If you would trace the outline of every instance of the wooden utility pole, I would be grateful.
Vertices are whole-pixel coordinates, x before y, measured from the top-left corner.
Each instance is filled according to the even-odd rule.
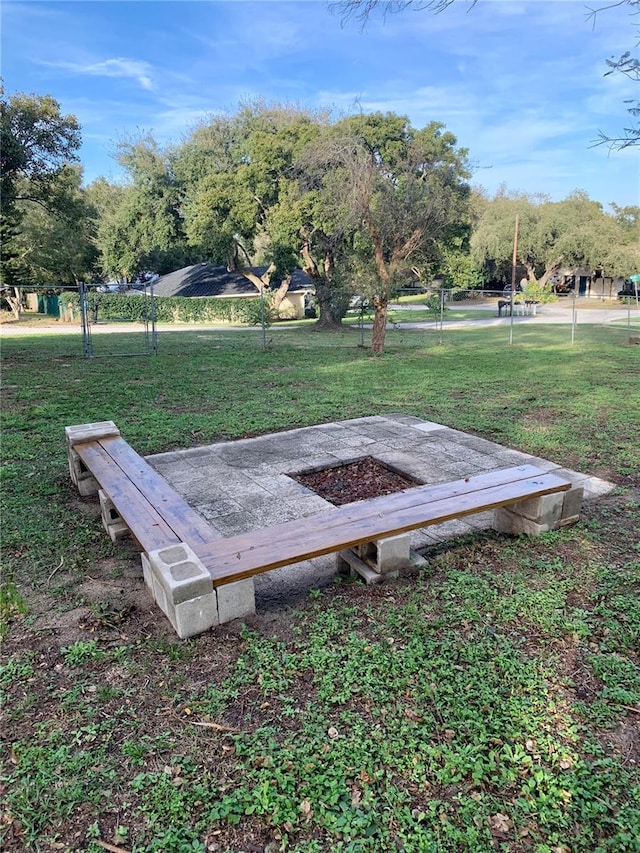
[[[519,231],[519,216],[517,213],[515,219],[514,240],[512,262],[512,276],[511,280],[512,298],[513,303],[516,283],[516,272],[517,254]]]
[[[516,285],[516,273],[517,253],[519,230],[519,215],[516,213],[515,221],[513,250],[512,261],[511,291],[510,310],[511,319],[510,326],[510,338],[509,343],[513,344],[513,325],[514,309]]]

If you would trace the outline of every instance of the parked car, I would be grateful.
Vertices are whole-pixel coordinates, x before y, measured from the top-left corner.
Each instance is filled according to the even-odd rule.
[[[555,284],[552,288],[553,292],[557,295],[568,295],[574,291],[574,285],[567,283],[564,282]]]
[[[618,293],[618,298],[638,298],[640,295],[640,283],[634,283],[630,278],[624,281],[622,289]]]
[[[511,298],[512,286],[508,285],[504,287],[502,294],[504,298],[509,299]],[[515,290],[516,294],[522,292],[522,286],[518,283]]]

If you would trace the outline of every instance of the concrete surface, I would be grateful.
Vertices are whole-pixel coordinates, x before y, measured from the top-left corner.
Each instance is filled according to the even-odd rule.
[[[399,413],[329,423],[251,438],[149,456],[147,460],[209,523],[223,537],[306,516],[331,508],[331,504],[291,478],[291,474],[332,466],[370,456],[426,484],[445,482],[469,475],[526,463],[534,464],[544,470],[553,471],[584,488],[584,500],[589,501],[612,490],[613,484],[582,473],[561,468],[554,463],[439,424]],[[296,596],[310,589],[330,583],[336,572],[336,556],[330,555],[272,571],[255,578],[256,605],[261,609],[293,602]],[[416,550],[474,531],[490,528],[492,513],[483,513],[411,533],[411,547]]]

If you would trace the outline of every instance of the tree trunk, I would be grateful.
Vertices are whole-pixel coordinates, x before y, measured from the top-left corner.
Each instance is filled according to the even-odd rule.
[[[319,316],[314,328],[320,330],[334,330],[342,328],[341,317],[335,309],[332,282],[334,266],[333,254],[327,248],[323,262],[323,271],[320,270],[311,253],[309,243],[305,242],[301,249],[304,270],[314,283],[315,289],[315,297],[319,312]]]
[[[273,307],[276,312],[278,311],[282,302],[288,291],[291,280],[291,275],[287,275],[283,280],[273,295]]]
[[[333,302],[333,294],[331,282],[323,275],[319,275],[319,277],[314,279],[315,289],[315,297],[318,308],[318,319],[313,327],[319,330],[334,330],[342,328],[341,317],[337,316]]]
[[[371,350],[373,354],[381,354],[384,350],[388,310],[387,299],[375,296],[373,303],[375,309],[372,336],[372,343]]]
[[[5,295],[5,298],[10,307],[15,319],[19,321],[22,310],[22,296],[20,288],[17,286],[12,286],[13,294],[8,289]]]

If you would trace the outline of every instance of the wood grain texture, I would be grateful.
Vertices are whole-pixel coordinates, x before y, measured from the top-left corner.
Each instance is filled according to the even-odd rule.
[[[337,551],[376,539],[401,534],[415,529],[511,504],[526,499],[568,490],[570,483],[552,474],[543,472],[533,466],[519,466],[448,483],[421,487],[332,509],[309,517],[232,537],[194,549],[211,574],[214,586],[248,577],[286,565]]]

